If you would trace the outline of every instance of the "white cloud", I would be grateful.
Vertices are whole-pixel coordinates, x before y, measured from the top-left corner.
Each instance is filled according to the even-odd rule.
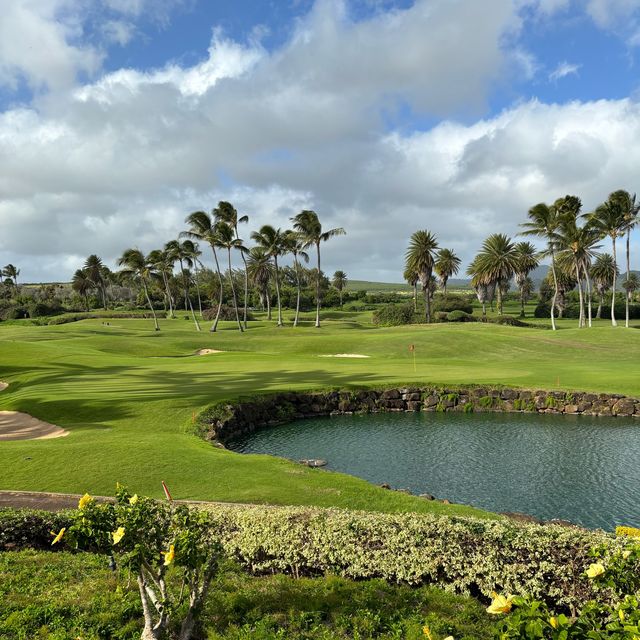
[[[549,80],[554,82],[570,75],[577,75],[579,70],[582,65],[569,63],[566,61],[564,61],[559,63],[555,69],[549,74]]]
[[[101,55],[94,47],[72,44],[82,36],[82,25],[78,18],[78,0],[10,0],[2,6],[2,18],[0,22],[0,84],[14,89],[23,79],[32,89],[39,90],[45,87],[56,89],[72,86],[79,72],[93,73],[100,67]]]
[[[628,20],[640,9],[640,0],[588,0],[586,10],[596,24],[602,28],[609,29],[617,28],[625,25]]]
[[[627,100],[551,106],[527,101],[493,118],[465,125],[448,120],[425,132],[405,133],[391,130],[385,117],[405,102],[422,114],[458,113],[472,103],[480,112],[490,86],[516,58],[503,39],[520,27],[510,1],[480,5],[476,0],[420,1],[411,8],[353,24],[338,2],[321,1],[282,48],[269,54],[256,43],[240,44],[215,33],[206,59],[191,67],[170,66],[145,72],[124,68],[83,87],[38,100],[38,108],[13,109],[0,115],[0,257],[22,267],[25,280],[67,279],[83,256],[96,252],[111,263],[130,244],[148,250],[177,235],[189,211],[212,208],[219,199],[229,199],[251,217],[251,228],[267,222],[283,226],[302,208],[315,208],[327,226],[345,226],[349,235],[326,245],[326,269],[343,268],[353,277],[398,279],[407,238],[417,228],[432,228],[444,245],[455,248],[468,260],[487,234],[499,230],[514,234],[532,203],[575,192],[592,208],[613,189],[633,185],[634,169],[640,162],[640,106]]]
[[[108,43],[115,43],[121,46],[124,46],[130,42],[135,34],[136,29],[133,23],[123,20],[105,20],[101,26],[101,30],[104,37]]]

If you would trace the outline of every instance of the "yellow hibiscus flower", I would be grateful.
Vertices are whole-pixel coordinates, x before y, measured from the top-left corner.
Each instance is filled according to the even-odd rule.
[[[51,544],[52,546],[56,544],[61,540],[64,535],[66,528],[64,527],[60,529],[60,530],[57,534],[54,532],[50,532],[54,537],[54,539]]]
[[[116,531],[112,533],[113,544],[117,544],[121,541],[125,534],[125,528],[123,527],[119,527]]]
[[[514,597],[513,595],[506,595],[508,596],[499,595],[494,592],[492,594],[493,600],[489,607],[487,607],[487,612],[494,615],[506,613],[510,612],[512,608],[512,601]]]
[[[87,493],[85,493],[80,499],[78,505],[78,509],[82,510],[89,504],[93,501],[93,498]]]
[[[169,548],[169,552],[163,552],[163,554],[165,558],[164,562],[164,566],[168,566],[172,564],[175,558],[175,554],[174,545],[172,544]]]
[[[554,616],[552,616],[549,621],[550,625],[555,629],[559,628],[558,627],[558,622],[556,617]]]
[[[132,506],[136,504],[138,501],[138,496],[139,495],[135,494],[133,496],[129,498],[129,502]]]
[[[592,563],[586,571],[586,576],[592,579],[604,574],[605,572],[605,567],[600,563]]]

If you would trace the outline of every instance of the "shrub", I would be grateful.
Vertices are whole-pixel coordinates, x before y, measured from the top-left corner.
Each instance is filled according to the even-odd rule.
[[[376,310],[373,315],[373,323],[380,326],[394,326],[410,324],[414,323],[416,320],[413,305],[409,303],[407,304],[388,304]]]
[[[540,303],[535,307],[534,314],[534,318],[550,318],[550,305],[545,303]]]
[[[491,317],[486,318],[487,322],[495,324],[519,327],[528,327],[537,326],[522,321],[512,316],[506,315],[501,316]]]
[[[446,300],[442,297],[436,297],[433,302],[432,306],[432,310],[436,312],[442,311],[443,312],[449,312],[457,310],[463,311],[471,315],[473,311],[473,306],[469,300],[461,296],[455,295],[448,295]]]
[[[294,507],[259,507],[212,505],[207,507],[212,523],[219,535],[225,554],[257,574],[284,572],[300,575],[319,575],[327,573],[358,579],[381,577],[393,582],[412,584],[437,584],[447,591],[488,595],[494,590],[523,595],[528,594],[562,609],[581,605],[596,595],[593,581],[583,574],[593,559],[590,549],[600,547],[602,560],[606,565],[627,545],[629,540],[594,531],[550,525],[545,526],[504,520],[480,520],[468,517],[451,517],[412,513],[390,514]],[[39,513],[32,517],[44,519],[38,529],[65,526],[62,521],[52,526],[53,514]],[[0,515],[0,540],[5,526],[5,515]],[[622,597],[623,593],[613,587],[613,595]],[[634,569],[637,576],[640,563],[637,559]]]
[[[470,314],[460,310],[456,310],[448,313],[447,316],[447,322],[473,322],[477,320]]]

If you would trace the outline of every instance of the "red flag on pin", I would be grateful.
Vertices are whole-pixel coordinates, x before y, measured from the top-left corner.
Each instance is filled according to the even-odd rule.
[[[172,497],[169,491],[167,486],[164,481],[161,481],[162,486],[166,497],[168,501],[172,502]]]

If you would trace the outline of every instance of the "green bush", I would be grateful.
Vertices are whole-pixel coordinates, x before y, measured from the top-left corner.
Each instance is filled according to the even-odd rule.
[[[528,594],[561,609],[580,605],[595,597],[594,583],[583,575],[592,560],[590,550],[599,546],[602,550],[603,562],[624,547],[624,541],[598,531],[520,523],[509,520],[479,520],[472,518],[438,516],[426,514],[388,514],[315,509],[298,507],[253,507],[220,505],[208,507],[214,524],[220,535],[225,554],[257,574],[284,572],[296,575],[321,575],[328,573],[356,579],[380,577],[393,582],[412,584],[436,584],[448,591],[489,595],[494,590],[523,595]],[[26,545],[19,532],[56,530],[64,524],[64,514],[31,512],[33,520],[27,528],[3,511],[0,515],[0,541],[4,537],[8,517],[13,538]]]
[[[447,322],[473,322],[477,320],[470,314],[460,310],[456,310],[448,313],[447,316]]]
[[[235,307],[223,304],[220,310],[220,315],[219,319],[222,321],[236,321],[236,312]],[[202,318],[207,321],[212,321],[215,319],[217,312],[217,305],[212,308],[203,310]],[[241,320],[244,318],[244,308],[238,308],[238,314]],[[254,320],[254,316],[247,310],[247,320]]]
[[[473,307],[470,301],[465,297],[457,295],[448,295],[446,300],[442,297],[436,297],[433,302],[432,307],[432,311],[437,312],[449,312],[458,310],[463,311],[468,314],[473,314]]]
[[[397,326],[415,323],[416,319],[412,302],[405,304],[387,304],[376,310],[373,314],[373,323],[379,326]]]

